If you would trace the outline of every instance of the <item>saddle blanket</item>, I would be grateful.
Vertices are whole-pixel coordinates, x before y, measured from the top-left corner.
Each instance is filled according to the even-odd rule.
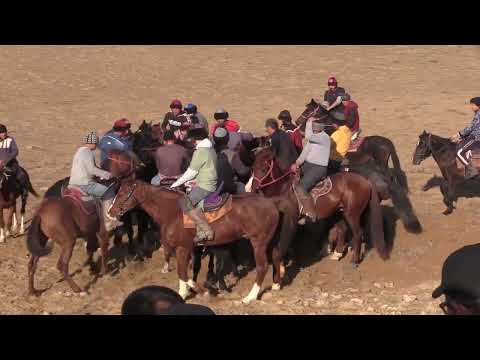
[[[208,223],[212,223],[220,219],[227,214],[232,210],[233,206],[232,207],[233,201],[232,196],[229,196],[227,200],[224,205],[216,210],[210,211],[205,211],[205,216],[208,222]],[[189,229],[195,229],[196,225],[194,221],[187,215],[183,213],[183,220],[184,228]]]
[[[359,138],[351,142],[349,148],[347,152],[354,152],[358,151],[359,148],[362,144],[365,139],[366,138]]]
[[[322,181],[317,184],[311,191],[311,195],[315,203],[318,198],[327,194],[332,190],[333,185],[331,180],[329,176]]]
[[[65,188],[65,186],[62,190],[62,197],[69,199],[75,203],[81,210],[81,211],[87,215],[92,215],[97,212],[97,204],[96,200],[84,193],[81,189],[75,187],[71,187]]]

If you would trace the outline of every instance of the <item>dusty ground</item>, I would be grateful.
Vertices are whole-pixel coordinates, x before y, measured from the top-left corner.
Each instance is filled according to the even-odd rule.
[[[192,302],[207,304],[220,314],[352,314],[368,313],[407,314],[439,313],[437,301],[432,301],[430,294],[438,281],[443,260],[453,250],[465,244],[474,243],[480,226],[476,217],[480,199],[460,199],[456,213],[448,217],[441,215],[443,208],[438,187],[424,193],[419,189],[438,169],[431,158],[418,167],[413,167],[411,159],[418,135],[424,128],[445,137],[452,134],[471,120],[472,115],[464,104],[470,97],[478,95],[477,85],[480,81],[480,48],[465,46],[357,46],[345,47],[309,46],[224,46],[177,47],[172,46],[4,46],[0,48],[0,70],[2,74],[0,93],[0,118],[11,130],[21,149],[20,160],[30,173],[35,187],[42,192],[57,179],[68,175],[72,156],[86,131],[93,129],[103,132],[109,128],[114,119],[125,116],[137,125],[143,119],[159,121],[174,96],[197,104],[210,120],[215,107],[223,106],[247,129],[260,132],[265,119],[287,107],[295,117],[301,112],[307,99],[323,95],[327,77],[333,73],[359,103],[364,134],[380,134],[391,138],[397,147],[402,165],[409,178],[414,206],[425,230],[421,235],[408,234],[399,222],[396,227],[395,245],[391,261],[381,262],[375,253],[369,256],[358,270],[352,270],[347,259],[336,263],[326,258],[307,266],[279,293],[272,294],[268,289],[271,284],[270,274],[264,286],[267,290],[260,301],[247,307],[238,303],[252,285],[253,273],[240,281],[233,293],[223,297],[196,297]],[[130,263],[115,276],[103,278],[94,283],[86,297],[72,296],[64,283],[57,283],[60,276],[55,267],[57,252],[40,261],[36,284],[40,288],[52,286],[41,298],[25,299],[27,254],[23,237],[18,237],[0,247],[0,313],[15,314],[117,314],[125,296],[135,288],[148,284],[160,284],[177,288],[176,273],[162,274],[163,257],[158,251],[151,260],[142,264]],[[84,258],[83,241],[79,241],[70,269],[75,272]],[[86,270],[75,276],[81,285],[87,284],[92,278]],[[30,198],[29,218],[39,201]]]

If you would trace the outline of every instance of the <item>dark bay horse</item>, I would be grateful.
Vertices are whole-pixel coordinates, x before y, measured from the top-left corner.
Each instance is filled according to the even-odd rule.
[[[395,179],[398,183],[408,193],[409,191],[407,178],[401,167],[400,162],[394,144],[390,139],[380,136],[366,136],[356,152],[348,152],[346,158],[353,164],[361,164],[373,159],[378,165],[386,170],[389,170],[389,159],[391,159],[393,164],[393,174]],[[295,121],[298,126],[304,125],[307,119],[311,117],[319,119],[319,122],[326,124],[326,132],[330,135],[335,130],[333,126],[334,122],[326,111],[321,105],[312,98],[299,118]]]
[[[117,217],[136,206],[140,206],[150,214],[160,228],[161,232],[161,242],[165,249],[166,261],[168,263],[171,252],[175,250],[179,280],[179,293],[184,299],[188,296],[189,288],[195,289],[197,284],[192,280],[188,280],[188,266],[194,245],[193,240],[195,229],[185,229],[183,225],[183,215],[178,203],[179,199],[185,194],[179,192],[156,187],[131,177],[122,181],[121,186],[110,210],[110,215]],[[256,277],[255,282],[249,294],[243,299],[243,303],[249,303],[257,298],[268,268],[267,253],[272,246],[271,241],[276,231],[279,219],[278,211],[272,201],[255,194],[233,196],[232,210],[224,216],[212,224],[215,235],[214,240],[204,244],[210,246],[227,244],[246,236],[253,247],[256,266]],[[281,255],[277,247],[273,246],[272,253],[274,285],[272,289],[276,290],[280,289],[281,279],[280,267]]]
[[[329,193],[317,199],[315,204],[317,219],[327,219],[341,211],[342,215],[352,232],[353,251],[351,262],[357,267],[361,259],[362,227],[362,217],[367,207],[369,208],[370,237],[380,256],[385,261],[389,256],[384,237],[382,212],[380,205],[380,200],[376,188],[366,179],[362,176],[351,172],[341,172],[331,176],[333,187]],[[271,197],[290,224],[297,220],[300,212],[298,201],[293,189],[294,174],[282,174],[273,153],[268,147],[258,152],[253,168],[254,178],[252,185],[252,191],[262,191],[267,197]],[[345,253],[346,243],[336,243],[336,253]]]
[[[441,171],[444,181],[440,184],[440,189],[443,196],[443,201],[447,208],[443,212],[444,216],[452,213],[455,208],[454,204],[457,200],[456,188],[460,184],[466,182],[479,182],[476,179],[466,180],[462,171],[457,167],[456,160],[457,145],[451,142],[450,139],[440,137],[424,131],[419,135],[419,140],[413,155],[413,165],[419,165],[424,160],[432,156]]]
[[[16,211],[17,199],[21,197],[21,207],[20,212],[21,216],[19,234],[23,234],[25,230],[24,227],[26,207],[29,193],[37,197],[39,196],[34,189],[30,181],[30,178],[26,170],[21,167],[19,167],[18,171],[23,171],[25,177],[28,184],[28,187],[24,189],[22,186],[15,181],[14,176],[7,177],[3,171],[0,175],[0,243],[2,243],[12,234],[17,231]]]

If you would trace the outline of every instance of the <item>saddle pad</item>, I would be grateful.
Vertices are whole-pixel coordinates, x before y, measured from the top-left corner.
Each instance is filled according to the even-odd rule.
[[[359,138],[351,142],[349,148],[347,152],[356,152],[362,144],[365,139],[365,138],[361,137],[363,138]]]
[[[227,200],[223,206],[217,210],[205,213],[205,216],[208,222],[208,223],[212,223],[218,220],[227,214],[232,210],[232,205],[233,201],[231,196],[227,196]],[[195,222],[187,215],[183,213],[183,220],[184,228],[188,229],[192,229],[196,228]]]
[[[205,213],[206,212],[211,212],[220,209],[227,201],[231,194],[225,193],[221,195],[218,195],[214,193],[207,197],[204,201],[203,208]],[[211,195],[215,195],[216,196],[211,196]]]
[[[320,182],[311,190],[311,194],[314,201],[315,203],[318,198],[327,194],[332,190],[333,185],[331,180],[329,176],[327,178]]]
[[[82,191],[78,188],[74,187],[67,188],[62,188],[62,197],[69,199],[75,203],[81,210],[81,211],[87,215],[94,215],[97,211],[97,203],[95,199],[89,196]]]

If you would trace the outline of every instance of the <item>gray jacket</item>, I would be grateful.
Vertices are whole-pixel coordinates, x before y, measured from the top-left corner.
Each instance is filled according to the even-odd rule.
[[[110,179],[111,175],[110,173],[101,169],[96,166],[95,161],[95,157],[94,152],[87,147],[82,145],[76,152],[73,159],[69,183],[69,185],[78,186],[87,185],[94,181],[92,176],[96,176],[102,179]]]
[[[319,133],[313,133],[312,126],[312,121],[308,121],[306,125],[305,133],[305,137],[308,141],[301,153],[296,162],[298,166],[302,165],[305,162],[312,164],[323,166],[328,166],[330,155],[331,138],[323,131]]]

